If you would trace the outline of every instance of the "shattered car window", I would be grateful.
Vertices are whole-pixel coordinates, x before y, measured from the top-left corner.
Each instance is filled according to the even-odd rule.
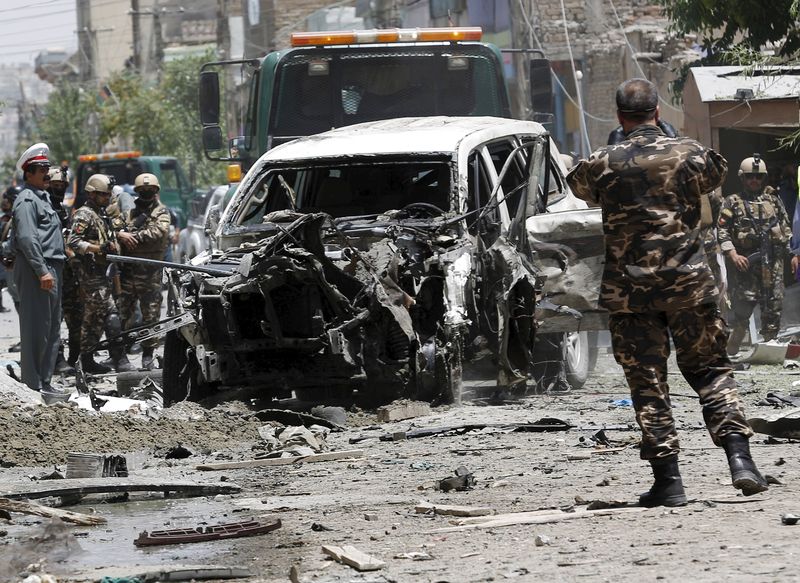
[[[236,219],[237,225],[253,225],[261,223],[265,215],[278,210],[294,210],[302,212],[324,212],[334,217],[379,215],[391,210],[401,210],[413,204],[423,203],[437,208],[433,212],[445,213],[450,210],[451,173],[449,164],[443,161],[399,161],[390,161],[312,165],[294,168],[272,168],[266,172],[250,199],[245,202]]]

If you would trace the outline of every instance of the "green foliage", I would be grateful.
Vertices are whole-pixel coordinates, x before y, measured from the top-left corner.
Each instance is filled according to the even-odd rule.
[[[103,144],[115,142],[127,144],[145,154],[176,157],[186,169],[194,168],[196,173],[196,186],[203,188],[208,185],[227,182],[225,165],[205,160],[202,145],[197,100],[199,70],[202,63],[212,59],[212,54],[189,57],[165,63],[159,81],[149,84],[138,74],[126,71],[115,74],[105,82],[112,95],[102,97],[98,87],[82,88],[75,84],[65,84],[57,88],[51,95],[40,123],[44,139],[50,145],[54,160],[66,160],[75,165],[79,154],[100,152]]]
[[[768,45],[776,45],[776,55],[785,58],[793,57],[800,49],[800,24],[797,17],[800,6],[800,0],[659,0],[671,22],[671,29],[679,34],[698,33],[710,61],[715,62],[716,56],[727,52],[737,45],[756,52]]]

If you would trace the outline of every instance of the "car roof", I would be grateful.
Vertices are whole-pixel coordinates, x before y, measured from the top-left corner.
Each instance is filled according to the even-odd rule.
[[[338,158],[348,156],[405,154],[410,153],[427,154],[456,152],[463,141],[478,143],[505,135],[522,133],[536,135],[546,134],[544,127],[535,122],[493,117],[439,117],[400,118],[370,122],[339,128],[315,135],[298,139],[273,148],[260,158],[260,162],[272,162],[316,158]]]

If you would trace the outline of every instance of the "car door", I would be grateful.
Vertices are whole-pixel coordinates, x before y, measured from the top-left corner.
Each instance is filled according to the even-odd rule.
[[[534,253],[534,261],[547,278],[544,285],[544,301],[537,313],[541,333],[601,330],[607,328],[607,312],[598,306],[599,293],[604,263],[604,248],[602,226],[602,214],[600,208],[590,208],[572,193],[564,177],[566,173],[555,146],[551,141],[539,162],[539,173],[547,176],[546,180],[539,180],[536,193],[529,193],[529,197],[537,199],[537,204],[528,204],[529,213],[525,221],[529,245]],[[537,163],[531,163],[531,173],[536,172]],[[581,312],[579,319],[573,311]]]

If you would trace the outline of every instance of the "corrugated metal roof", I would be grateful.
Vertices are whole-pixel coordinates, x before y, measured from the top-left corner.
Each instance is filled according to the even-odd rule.
[[[735,96],[738,89],[751,89],[754,96],[751,100],[797,99],[800,95],[800,68],[784,67],[773,67],[757,69],[738,66],[718,66],[714,67],[695,67],[691,68],[702,102],[731,101],[742,101]]]

